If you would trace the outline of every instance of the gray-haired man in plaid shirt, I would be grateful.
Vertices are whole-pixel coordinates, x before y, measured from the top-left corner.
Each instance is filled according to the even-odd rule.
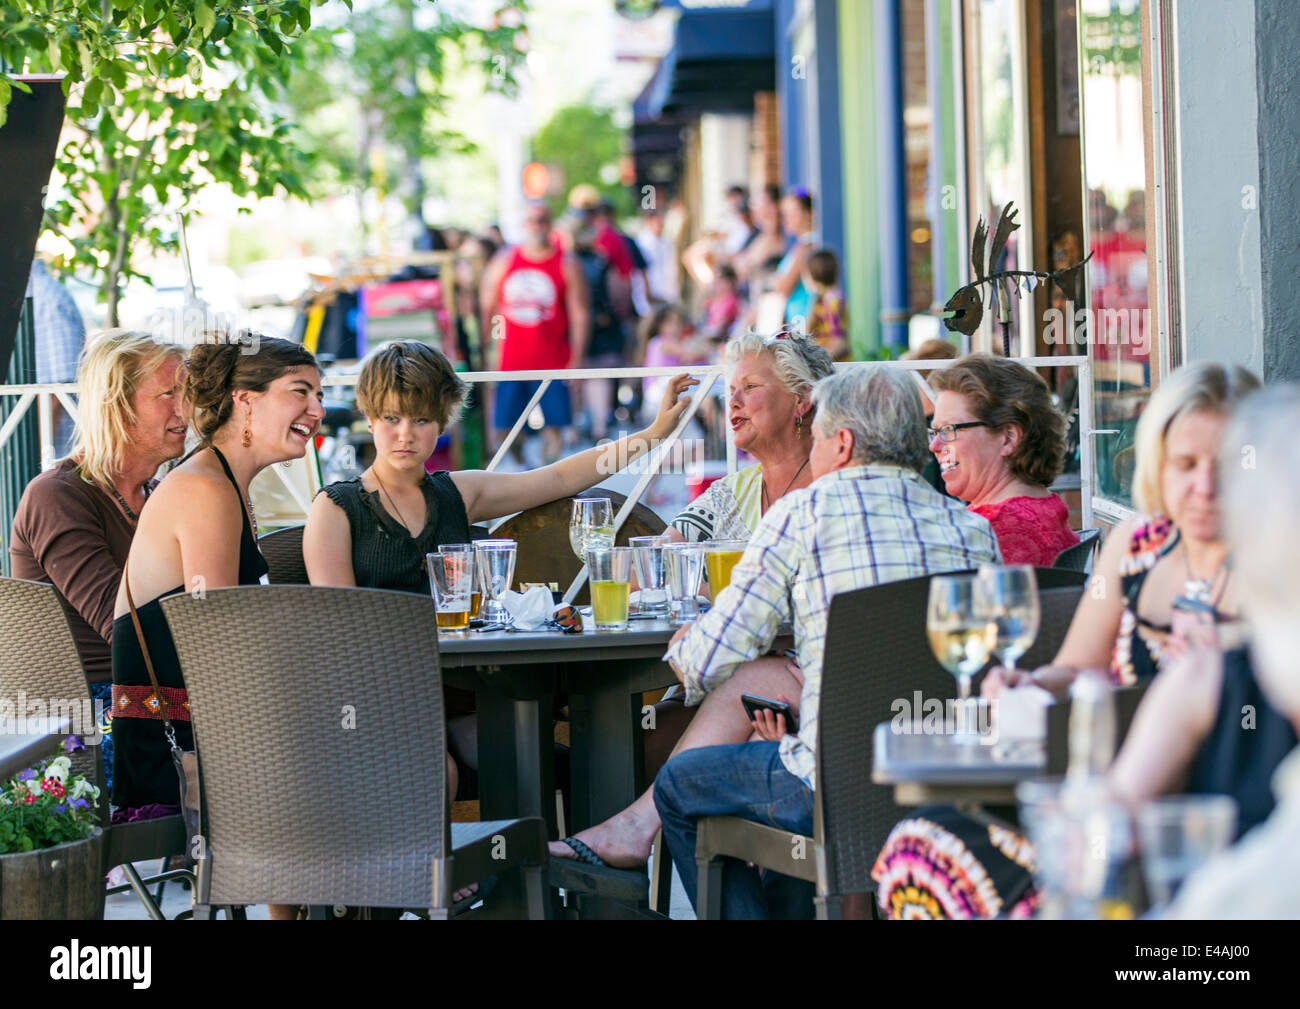
[[[665,656],[685,685],[687,705],[699,704],[743,666],[767,653],[782,622],[793,624],[802,687],[797,705],[798,735],[782,734],[769,713],[757,723],[762,741],[685,750],[670,760],[659,773],[653,792],[666,842],[693,904],[696,892],[695,837],[699,816],[735,815],[796,833],[811,834],[820,684],[829,604],[836,593],[938,572],[967,569],[1002,559],[989,522],[934,490],[919,474],[928,453],[921,402],[914,380],[900,370],[857,365],[824,379],[814,387],[811,466],[815,480],[810,487],[782,496],[767,513],[710,612],[675,638]],[[812,885],[770,872],[764,878],[742,863],[728,859],[723,871],[722,910],[724,919],[805,916],[811,913]]]

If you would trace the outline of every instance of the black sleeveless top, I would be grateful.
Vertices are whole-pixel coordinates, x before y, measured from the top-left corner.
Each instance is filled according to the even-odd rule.
[[[138,807],[153,804],[178,805],[179,786],[162,720],[134,717],[115,700],[112,733],[114,745],[114,768],[112,804],[118,807]],[[160,687],[185,689],[178,657],[159,602],[162,598],[188,590],[182,584],[137,607],[137,612]],[[114,685],[151,687],[150,678],[129,612],[115,619],[111,641]],[[257,585],[269,569],[259,550],[244,507],[243,496],[223,455],[215,446],[210,446],[232,484],[242,519],[239,553],[238,585]],[[194,744],[190,721],[172,718],[176,741],[182,750],[193,750]],[[174,717],[176,704],[169,701]]]
[[[1264,694],[1255,678],[1247,649],[1225,652],[1221,697],[1214,725],[1194,758],[1187,790],[1188,794],[1224,794],[1233,796],[1238,804],[1238,837],[1268,818],[1276,804],[1271,785],[1274,770],[1297,745],[1297,735],[1290,721],[1275,709]]]
[[[426,522],[419,536],[415,537],[383,508],[379,492],[365,490],[359,478],[332,483],[321,490],[347,514],[351,534],[354,577],[357,587],[380,588],[424,594],[429,594],[426,554],[437,550],[438,544],[467,543],[471,540],[467,515],[462,497],[447,470],[425,476],[421,486],[426,506]]]

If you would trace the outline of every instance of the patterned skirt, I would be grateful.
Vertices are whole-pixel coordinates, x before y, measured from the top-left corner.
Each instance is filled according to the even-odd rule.
[[[111,681],[90,684],[91,697],[96,702],[95,709],[100,709],[102,702],[102,715],[99,715],[98,728],[100,739],[101,753],[104,765],[105,785],[104,802],[112,793],[113,770],[112,703],[111,697],[112,689]]]
[[[1034,855],[1032,845],[1016,831],[989,817],[964,813],[950,807],[923,808],[915,816],[899,822],[891,832],[873,868],[882,916],[888,919],[958,920],[1031,917],[1039,900],[1033,881]]]

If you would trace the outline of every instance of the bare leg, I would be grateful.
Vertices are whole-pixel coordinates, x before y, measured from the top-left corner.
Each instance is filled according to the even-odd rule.
[[[477,771],[477,714],[453,717],[447,721],[447,730],[452,747],[462,763]]]
[[[693,748],[747,742],[753,734],[752,726],[740,701],[741,694],[750,693],[773,698],[780,693],[791,699],[796,715],[801,688],[788,669],[788,660],[783,657],[764,657],[745,664],[723,685],[708,695],[672,751],[673,755]],[[660,821],[653,800],[653,789],[647,789],[629,807],[602,823],[575,834],[611,866],[634,867],[646,864]],[[561,841],[549,844],[550,853],[555,857],[574,858],[576,853]]]

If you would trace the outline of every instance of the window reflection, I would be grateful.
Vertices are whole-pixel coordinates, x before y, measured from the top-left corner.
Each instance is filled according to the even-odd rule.
[[[1079,0],[1080,24],[1084,174],[1087,196],[1088,247],[1093,257],[1087,269],[1089,350],[1094,362],[1095,428],[1119,432],[1095,437],[1098,496],[1129,506],[1135,425],[1152,387],[1151,348],[1152,332],[1148,296],[1140,14],[1138,0]]]

